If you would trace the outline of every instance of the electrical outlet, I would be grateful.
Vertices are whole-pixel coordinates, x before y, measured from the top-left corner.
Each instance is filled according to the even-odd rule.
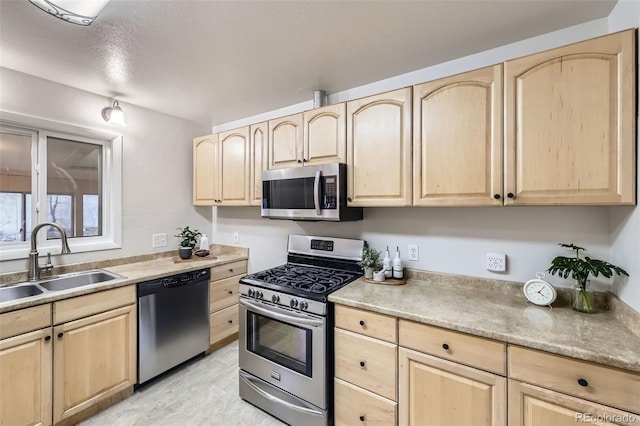
[[[161,233],[159,234],[153,234],[152,237],[152,247],[155,248],[166,247],[167,245],[167,234],[165,233]]]
[[[411,244],[409,245],[408,246],[408,260],[413,261],[418,261],[419,259],[419,250],[418,245],[415,245]]]
[[[506,271],[506,255],[501,253],[494,253],[490,252],[486,254],[486,267],[487,271],[502,272]]]
[[[234,232],[233,235],[233,242],[237,244],[238,242],[239,244],[239,234],[238,232]]]

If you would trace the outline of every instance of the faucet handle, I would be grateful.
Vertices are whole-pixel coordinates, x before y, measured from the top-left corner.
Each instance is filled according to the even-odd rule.
[[[44,268],[45,270],[49,271],[53,269],[53,266],[51,256],[51,252],[48,252],[47,255],[47,262]]]

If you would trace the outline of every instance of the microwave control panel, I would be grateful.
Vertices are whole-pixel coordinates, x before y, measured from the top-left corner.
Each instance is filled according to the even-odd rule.
[[[324,176],[324,188],[323,205],[323,209],[337,209],[337,176]]]

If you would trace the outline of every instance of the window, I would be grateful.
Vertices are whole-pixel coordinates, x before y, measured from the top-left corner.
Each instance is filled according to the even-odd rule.
[[[0,123],[0,260],[25,258],[30,247],[32,225],[44,222],[55,222],[62,226],[68,237],[72,252],[78,252],[120,247],[121,138],[67,126],[78,133],[54,131],[36,127]],[[49,227],[37,234],[39,251],[43,253],[50,248],[52,253],[58,253],[59,242],[53,240],[61,238],[57,229]]]

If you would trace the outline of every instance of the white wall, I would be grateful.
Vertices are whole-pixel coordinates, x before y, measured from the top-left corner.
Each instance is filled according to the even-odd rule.
[[[122,249],[88,253],[74,253],[61,257],[54,257],[53,264],[65,264],[142,254],[177,248],[178,239],[173,237],[176,227],[190,225],[205,232],[211,232],[211,208],[197,208],[192,205],[192,138],[209,132],[209,126],[192,122],[120,102],[125,113],[127,124],[125,128],[114,128],[103,121],[100,113],[103,108],[110,105],[111,99],[4,68],[0,68],[0,110],[99,130],[118,131],[123,135],[123,172]],[[27,270],[27,260],[0,261],[0,273]],[[169,247],[161,249],[151,249],[151,234],[165,232],[169,235]]]
[[[637,280],[624,283],[617,279],[614,286],[607,280],[592,280],[595,288],[616,290],[628,304],[640,311],[640,266],[638,260],[640,245],[638,234],[640,227],[640,214],[636,207],[579,207],[426,208],[366,208],[364,221],[339,224],[262,220],[258,208],[214,208],[214,241],[233,245],[233,231],[240,232],[240,245],[250,248],[250,271],[256,271],[285,262],[286,236],[295,233],[363,238],[379,249],[398,246],[406,257],[407,244],[419,244],[420,258],[419,262],[406,262],[407,267],[443,272],[519,281],[523,282],[534,277],[535,272],[547,270],[553,256],[569,253],[555,244],[572,242],[588,248],[591,256],[609,260],[628,270]],[[386,91],[489,65],[513,58],[609,33],[609,19],[601,19],[487,51],[329,96],[330,104]],[[213,127],[216,132],[312,108],[312,103],[308,102]],[[492,273],[485,270],[485,254],[490,251],[506,253],[508,257],[508,272]],[[615,10],[621,15],[634,12],[636,1],[633,6],[619,5]],[[570,286],[570,282],[551,276],[550,281],[557,285]],[[638,26],[638,20],[619,24],[620,29]]]
[[[612,263],[619,265],[624,265],[624,269],[630,274],[630,278],[616,280],[613,287],[615,292],[625,301],[640,312],[640,207],[623,207],[621,208],[611,208],[612,256]],[[640,1],[620,0],[609,17],[609,31],[613,32],[633,27],[640,27]],[[636,154],[638,158],[637,164],[640,165],[640,150],[637,143]],[[640,173],[637,173],[637,188],[640,188]],[[640,72],[637,84],[636,90],[640,89]],[[638,56],[640,59],[640,43],[637,43]],[[640,137],[640,131],[636,128],[636,137]]]

